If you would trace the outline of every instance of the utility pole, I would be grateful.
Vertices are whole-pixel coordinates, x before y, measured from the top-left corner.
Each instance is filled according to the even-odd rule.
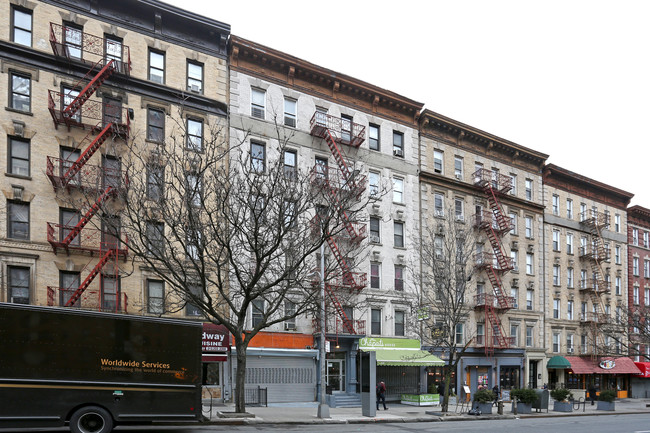
[[[330,413],[328,404],[326,402],[326,365],[325,352],[326,336],[325,303],[325,268],[324,243],[321,243],[320,258],[321,263],[320,270],[320,340],[319,347],[320,369],[320,379],[321,383],[320,390],[320,396],[317,417],[320,418],[330,418]]]

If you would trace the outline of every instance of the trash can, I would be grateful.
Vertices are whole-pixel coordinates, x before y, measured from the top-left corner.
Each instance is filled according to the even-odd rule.
[[[535,389],[536,395],[537,393],[537,398],[535,402],[534,401],[531,408],[536,409],[536,412],[539,412],[545,408],[548,413],[549,399],[549,390]]]

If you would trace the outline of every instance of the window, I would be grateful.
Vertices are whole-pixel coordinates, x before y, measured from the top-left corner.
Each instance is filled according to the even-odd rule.
[[[639,259],[638,257],[634,257],[633,260],[633,275],[635,276],[639,276]]]
[[[75,272],[59,271],[59,288],[60,286],[59,295],[59,306],[65,306],[69,302],[73,295],[80,286],[80,272]],[[81,298],[79,298],[71,305],[78,308],[82,307],[81,306]]]
[[[533,345],[533,326],[526,326],[526,346],[528,347],[532,347]]]
[[[202,314],[201,310],[197,304],[197,303],[193,302],[192,298],[188,298],[186,305],[186,316],[201,316]],[[197,284],[189,285],[189,293],[196,299],[203,300],[203,290],[201,286]],[[256,301],[254,299],[253,303]]]
[[[185,235],[186,239],[186,259],[190,261],[198,261],[202,255],[203,250],[202,239],[202,233],[195,227],[187,227]]]
[[[123,48],[122,39],[111,35],[104,35],[105,45],[105,56],[107,61],[114,60],[118,67],[122,66],[121,61],[122,63]]]
[[[574,335],[572,334],[567,334],[567,353],[573,353],[574,349]]]
[[[558,195],[554,194],[552,197],[552,211],[554,215],[559,215],[559,205],[560,199]]]
[[[380,231],[380,219],[377,217],[370,217],[369,221],[370,227],[370,242],[375,243],[379,243],[381,242]]]
[[[525,235],[528,239],[533,237],[533,221],[532,217],[526,215],[525,220]]]
[[[644,302],[645,306],[650,306],[650,288],[645,288],[644,293]],[[650,320],[646,316],[646,321]]]
[[[164,314],[164,286],[163,281],[155,280],[147,280],[147,298],[148,302],[147,307],[148,312],[152,314]]]
[[[519,344],[518,338],[519,334],[519,326],[516,324],[511,324],[510,327],[510,331],[511,343],[513,347],[517,347]]]
[[[30,267],[11,266],[7,266],[8,288],[8,292],[7,294],[9,302],[13,303],[26,304],[30,303]]]
[[[434,258],[438,260],[442,259],[443,257],[443,238],[440,236],[435,236],[434,239]]]
[[[31,108],[31,80],[29,75],[20,74],[12,72],[10,75],[11,85],[11,91],[9,103],[11,109],[27,112],[30,112]]]
[[[161,84],[165,83],[164,71],[165,67],[165,57],[164,53],[156,51],[149,49],[149,80]]]
[[[620,245],[616,245],[615,248],[615,263],[617,264],[621,264],[621,249]]]
[[[553,338],[552,336],[553,344],[553,349],[552,349],[554,353],[558,353],[560,350],[560,334],[558,333],[553,333]]]
[[[555,319],[559,319],[560,317],[560,300],[558,299],[554,299],[553,302],[553,318]]]
[[[376,335],[382,334],[381,333],[381,310],[379,309],[371,309],[371,334]]]
[[[455,329],[455,343],[458,345],[463,345],[464,343],[464,324],[462,323],[457,323]]]
[[[68,107],[79,95],[79,90],[63,86],[62,89],[62,107]],[[68,117],[73,120],[77,122],[81,122],[81,114],[82,110],[79,109],[73,114]]]
[[[650,278],[650,260],[646,259],[644,259],[644,277],[646,278]]]
[[[463,179],[463,158],[459,156],[455,156],[454,161],[454,175],[456,179],[461,180]]]
[[[394,222],[394,247],[400,247],[400,248],[404,247],[404,223],[400,222]]]
[[[395,131],[393,131],[393,154],[396,156],[404,158],[404,138],[403,133]]]
[[[621,229],[621,218],[619,214],[615,214],[615,231],[616,233],[620,233]]]
[[[530,179],[526,179],[525,182],[525,197],[528,201],[533,199],[533,181]]]
[[[380,191],[380,173],[372,171],[370,171],[369,174],[369,188],[370,196],[375,198],[379,197]]]
[[[341,114],[341,140],[347,144],[351,142],[352,138],[352,133],[353,117],[347,115]]]
[[[579,214],[580,221],[585,221],[588,217],[587,211],[587,207],[585,203],[580,203],[580,216]]]
[[[30,235],[29,231],[30,215],[30,207],[29,203],[9,201],[7,203],[8,210],[7,237],[12,239],[29,240]]]
[[[622,286],[622,278],[617,276],[615,279],[615,293],[616,295],[620,295],[623,293],[621,292]]]
[[[32,11],[23,8],[13,7],[12,12],[12,42],[26,46],[31,47],[32,43]]]
[[[574,306],[574,302],[573,300],[569,300],[568,302],[567,300],[567,319],[569,320],[573,320],[574,316],[573,317]]]
[[[153,221],[149,221],[146,228],[147,246],[147,253],[155,256],[163,254],[164,250],[164,223],[160,222]]]
[[[639,303],[639,287],[634,287],[633,290],[633,301],[634,305],[638,305]]]
[[[567,218],[569,219],[573,219],[573,200],[569,198],[567,198],[566,202]]]
[[[76,59],[81,59],[83,50],[82,42],[83,38],[83,28],[72,23],[65,23],[63,30],[64,47],[69,57]]]
[[[646,248],[650,248],[650,232],[646,231],[644,231],[643,236],[643,246]]]
[[[511,287],[511,292],[510,290],[511,297],[513,301],[513,308],[518,309],[519,296],[519,292],[517,288],[515,287]]]
[[[403,291],[404,289],[404,267],[400,265],[395,265],[394,270],[395,277],[394,278],[394,289],[397,291]]]
[[[518,218],[517,213],[511,212],[509,215],[511,222],[511,227],[510,234],[513,235],[517,235],[518,233]]]
[[[327,179],[328,177],[328,159],[326,158],[316,156],[315,159],[315,164],[314,169],[318,178]]]
[[[567,233],[566,237],[567,245],[567,253],[569,254],[573,254],[573,234],[571,233]]]
[[[265,144],[263,143],[251,142],[251,151],[250,149],[251,157],[251,170],[255,173],[263,173],[265,170]]]
[[[295,128],[297,125],[297,100],[289,98],[284,98],[284,125]]]
[[[534,291],[530,289],[528,289],[526,295],[526,309],[529,310],[533,310],[533,306],[534,306],[533,302],[534,296]]]
[[[615,318],[615,322],[617,323],[621,323],[622,313],[622,307],[618,306],[616,307]]]
[[[102,188],[105,189],[109,186],[116,189],[120,188],[122,179],[121,178],[122,171],[121,168],[121,159],[110,155],[102,155],[101,159],[102,163]]]
[[[203,122],[200,120],[188,118],[187,121],[187,148],[194,151],[201,152],[203,143]]]
[[[265,303],[263,299],[254,299],[252,302],[252,328],[254,328],[263,322],[264,318],[265,310]]]
[[[553,265],[553,285],[555,286],[559,286],[560,284],[560,265]]]
[[[158,143],[162,143],[164,140],[164,130],[165,114],[163,110],[152,108],[147,108],[147,140],[152,141]]]
[[[529,275],[533,275],[533,261],[534,257],[533,254],[529,253],[527,253],[526,256],[526,273]]]
[[[568,268],[567,269],[567,287],[570,288],[574,288],[574,269],[570,267]]]
[[[634,246],[638,246],[639,244],[639,232],[638,228],[633,228],[632,231],[632,242]]]
[[[370,281],[372,290],[373,289],[379,289],[381,288],[380,284],[381,274],[381,267],[380,263],[371,263],[370,268],[371,266],[371,281]]]
[[[289,300],[285,300],[284,305],[284,315],[289,318],[284,321],[285,325],[285,329],[296,329],[296,318],[295,316],[297,308],[296,303]],[[348,318],[350,317],[352,316],[348,316]]]
[[[297,178],[297,152],[293,150],[284,150],[284,171],[285,177],[290,178]]]
[[[380,151],[380,128],[378,125],[370,124],[369,125],[368,135],[369,139],[369,146],[370,150]]]
[[[455,219],[458,221],[464,221],[464,203],[463,199],[457,198],[456,198],[454,202],[455,210]]]
[[[393,202],[398,203],[404,203],[403,199],[404,187],[404,182],[402,178],[394,177],[393,178]]]
[[[434,193],[434,208],[435,216],[438,217],[444,217],[444,195],[441,193]]]
[[[518,272],[518,252],[515,250],[511,250],[510,254],[512,261],[513,268],[513,272]]]
[[[405,312],[403,311],[395,311],[395,336],[404,336],[405,334]]]
[[[201,207],[202,193],[202,180],[200,176],[196,173],[187,173],[186,176],[187,185],[186,186],[186,191],[187,195],[188,205],[195,208]]]
[[[434,150],[434,172],[437,173],[442,173],[443,171],[443,155],[442,151]]]
[[[102,311],[111,312],[118,312],[120,309],[120,277],[116,278],[112,276],[102,274],[100,284],[101,282],[101,307]]]
[[[265,119],[265,106],[266,92],[260,89],[252,88],[251,91],[251,116],[261,119]]]
[[[516,174],[512,173],[510,173],[511,187],[510,194],[512,195],[516,195],[517,191],[517,178]]]
[[[8,156],[9,163],[8,172],[15,175],[30,177],[30,141],[11,137],[8,138],[9,143]]]
[[[552,235],[552,247],[554,251],[560,251],[560,246],[559,248],[560,240],[560,231],[558,230],[553,230]]]
[[[77,210],[71,209],[60,208],[60,222],[61,226],[60,233],[60,241],[63,242],[73,230],[74,227],[79,223],[80,219],[80,215]],[[69,245],[79,246],[80,244],[81,236],[78,235],[69,241]]]
[[[587,278],[587,272],[585,269],[581,269],[580,276],[580,287],[581,289],[585,289],[586,288]]]
[[[192,92],[199,93],[203,93],[203,65],[199,63],[188,61],[187,66],[187,90]]]
[[[147,198],[151,200],[158,201],[162,199],[164,195],[164,167],[157,164],[147,164]]]
[[[484,344],[484,338],[485,334],[484,325],[483,323],[477,323],[476,326],[476,342],[479,346],[480,345]]]

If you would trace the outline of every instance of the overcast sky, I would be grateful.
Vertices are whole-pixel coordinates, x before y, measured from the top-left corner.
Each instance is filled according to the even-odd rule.
[[[550,155],[548,162],[635,194],[632,203],[650,208],[650,147],[646,127],[650,118],[650,1],[525,1],[459,0],[439,1],[331,0],[327,1],[191,0],[165,0],[172,4],[229,24],[234,34],[395,92],[425,104],[426,108],[519,144]]]

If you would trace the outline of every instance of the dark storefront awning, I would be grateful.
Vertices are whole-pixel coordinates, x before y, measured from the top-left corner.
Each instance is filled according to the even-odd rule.
[[[565,357],[559,356],[554,356],[548,361],[547,365],[547,369],[564,369],[571,368],[571,364]]]
[[[445,361],[434,355],[433,355],[426,351],[413,349],[373,349],[376,353],[376,364],[379,366],[445,366]],[[363,350],[368,351],[368,349]]]
[[[617,358],[607,357],[594,361],[589,357],[577,357],[565,357],[571,365],[570,367],[574,374],[641,374],[639,369],[630,358],[624,357]]]

